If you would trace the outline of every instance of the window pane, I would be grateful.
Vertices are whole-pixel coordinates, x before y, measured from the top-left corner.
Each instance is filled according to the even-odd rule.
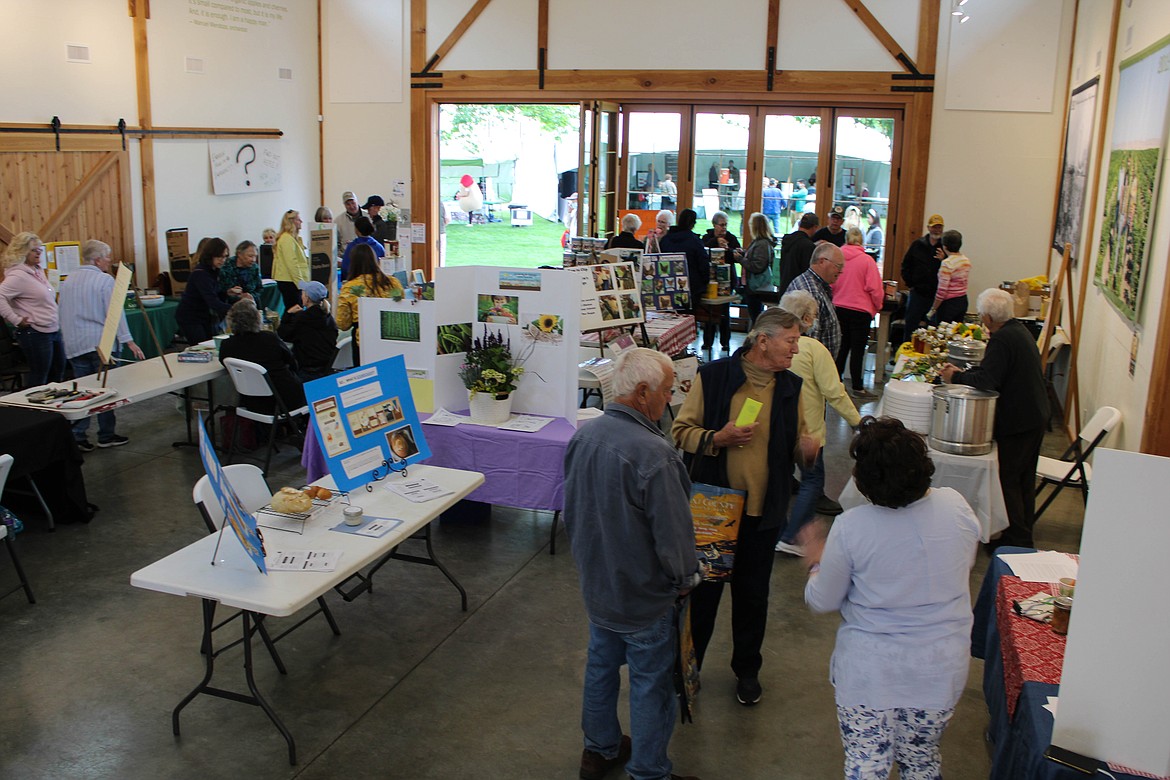
[[[864,233],[866,250],[882,265],[884,257],[885,231],[889,200],[894,119],[838,116],[836,130],[836,145],[837,155],[834,161],[834,206],[841,206],[845,211],[845,229],[855,225]]]
[[[820,144],[820,116],[768,115],[765,123],[764,174],[781,194],[766,191],[762,211],[770,217],[775,234],[780,235],[793,231],[802,213],[815,212],[816,174]]]
[[[729,113],[695,113],[694,208],[699,217],[696,231],[702,235],[711,225],[710,220],[716,210],[728,213],[728,231],[740,237],[744,210],[745,179],[741,166],[746,167],[746,159],[750,121],[749,115]]]
[[[676,112],[631,112],[628,116],[629,128],[627,156],[628,190],[626,208],[657,211],[665,208],[673,211],[677,209],[677,197],[671,197],[672,188],[677,189],[679,140],[681,133],[681,116]],[[669,175],[670,184],[663,185]]]

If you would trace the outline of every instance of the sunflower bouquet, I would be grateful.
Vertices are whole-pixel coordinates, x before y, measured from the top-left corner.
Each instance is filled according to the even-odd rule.
[[[490,394],[499,400],[505,398],[515,391],[520,378],[525,371],[523,364],[531,353],[531,349],[513,355],[511,341],[500,331],[491,334],[485,326],[483,337],[474,338],[458,375],[472,395],[481,392]]]

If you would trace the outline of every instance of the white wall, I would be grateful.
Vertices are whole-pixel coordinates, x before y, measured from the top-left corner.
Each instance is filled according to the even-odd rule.
[[[963,251],[973,260],[969,287],[971,310],[978,292],[1007,280],[1016,280],[1044,273],[1052,236],[1053,200],[1061,158],[1060,142],[1064,124],[1064,103],[1068,88],[1065,70],[1068,59],[1073,17],[1071,0],[1051,4],[1055,21],[1057,9],[1063,8],[1055,83],[1048,77],[1053,97],[1051,112],[1024,112],[953,110],[946,109],[951,16],[944,10],[940,23],[937,76],[924,216],[940,212],[949,228],[963,233]],[[964,28],[980,23],[976,15]]]
[[[283,18],[224,20],[194,16],[187,2],[153,2],[147,26],[153,124],[159,126],[282,129],[283,191],[221,196],[212,195],[207,141],[157,139],[154,144],[160,264],[166,268],[165,229],[188,226],[193,244],[204,235],[220,235],[231,245],[246,238],[258,241],[263,227],[278,225],[281,214],[290,207],[303,211],[308,222],[317,206],[319,145],[317,137],[316,4],[310,0],[284,0]],[[125,0],[64,0],[52,3],[0,0],[0,14],[19,21],[0,53],[0,72],[23,77],[7,79],[0,122],[46,122],[55,114],[66,124],[115,125],[121,117],[131,126],[138,124],[132,23]],[[145,255],[139,146],[130,142],[136,256]],[[65,62],[65,43],[89,45],[93,61],[89,66]],[[204,75],[187,74],[185,57],[204,58]],[[292,69],[292,81],[277,79],[278,67]],[[196,24],[197,20],[246,29],[239,31]],[[248,4],[240,3],[242,17]]]
[[[1155,352],[1154,337],[1163,313],[1160,309],[1170,251],[1170,177],[1163,173],[1151,232],[1143,306],[1136,326],[1121,316],[1098,291],[1090,274],[1085,305],[1079,367],[1082,400],[1086,416],[1102,405],[1116,406],[1123,413],[1122,433],[1109,441],[1111,447],[1132,450],[1140,449],[1144,413],[1149,390],[1150,372]],[[1116,57],[1118,63],[1170,34],[1170,5],[1156,0],[1133,0],[1131,6],[1122,5]],[[1107,49],[1110,8],[1083,8],[1082,12],[1093,19],[1093,24],[1079,28],[1072,72],[1081,74],[1081,83],[1101,71],[1102,83],[1111,79],[1115,93],[1117,66],[1097,66],[1098,52],[1103,60]],[[1095,214],[1090,215],[1085,235],[1088,260],[1078,270],[1092,274],[1100,235],[1106,180],[1103,166]],[[1139,340],[1135,374],[1130,377],[1129,362],[1134,332]],[[1112,127],[1111,120],[1105,132],[1105,160],[1107,165]],[[1166,160],[1163,146],[1163,166]]]

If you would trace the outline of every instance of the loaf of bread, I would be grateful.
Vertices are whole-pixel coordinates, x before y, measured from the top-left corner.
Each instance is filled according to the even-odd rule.
[[[312,510],[312,499],[302,491],[291,487],[284,487],[272,497],[271,505],[274,511],[286,513],[306,513]]]

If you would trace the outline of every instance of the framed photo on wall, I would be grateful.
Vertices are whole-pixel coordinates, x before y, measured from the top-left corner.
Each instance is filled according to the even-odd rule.
[[[1075,89],[1070,97],[1058,202],[1054,227],[1053,248],[1062,253],[1066,243],[1073,245],[1069,260],[1074,264],[1081,254],[1081,246],[1085,198],[1099,79],[1096,77]]]
[[[1162,66],[1170,56],[1170,36],[1121,62],[1110,150],[1101,235],[1095,270],[1095,283],[1127,320],[1139,320],[1146,265],[1166,131],[1167,108],[1170,103],[1170,69]]]

